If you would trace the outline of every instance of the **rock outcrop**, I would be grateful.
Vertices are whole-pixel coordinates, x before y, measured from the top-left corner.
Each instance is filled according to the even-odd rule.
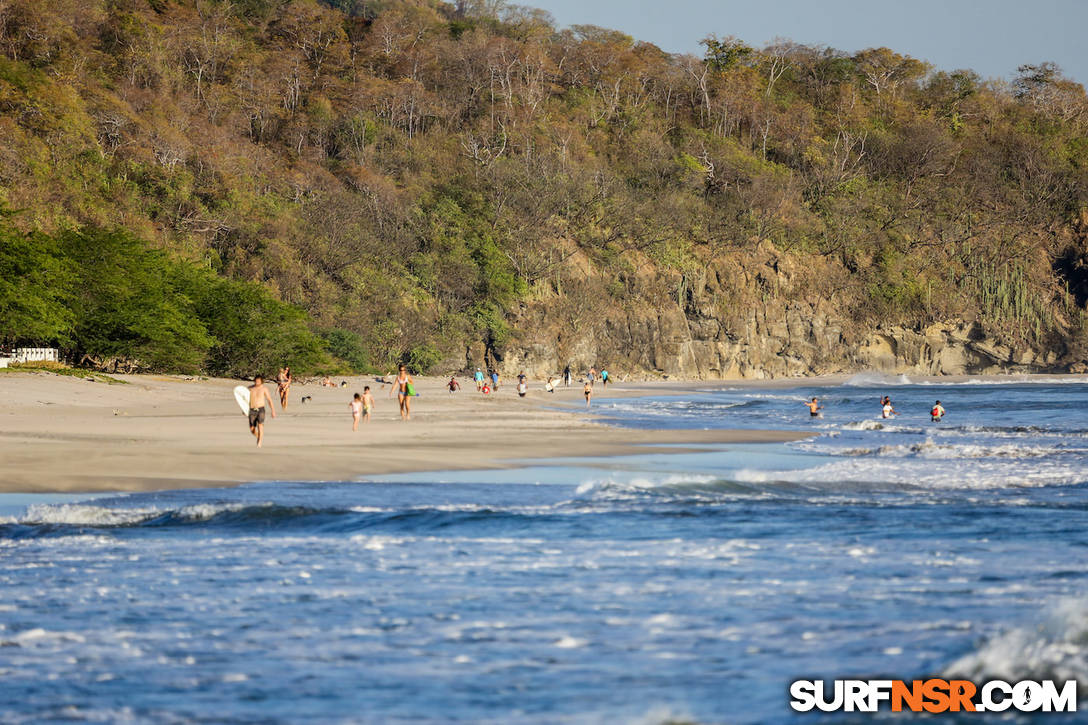
[[[1042,350],[1001,344],[975,322],[954,320],[917,328],[902,326],[866,326],[842,316],[836,306],[825,300],[801,299],[790,291],[810,289],[805,280],[829,271],[796,268],[796,261],[766,246],[759,248],[755,265],[749,260],[744,269],[708,270],[697,279],[643,279],[638,303],[612,297],[587,314],[585,300],[579,300],[580,316],[558,314],[556,300],[542,300],[523,308],[514,328],[521,331],[502,345],[469,352],[469,363],[495,365],[507,375],[523,370],[537,377],[558,373],[568,364],[577,371],[603,366],[632,378],[677,377],[693,379],[760,379],[872,371],[885,373],[940,375],[1022,372],[1088,372],[1066,349]],[[609,296],[602,289],[583,294],[598,300]]]
[[[1060,352],[1010,348],[984,336],[975,323],[936,324],[920,330],[895,327],[874,329],[862,334],[843,333],[848,325],[799,302],[780,309],[764,308],[751,311],[740,335],[731,335],[718,321],[702,318],[690,319],[677,307],[643,315],[633,314],[582,330],[568,331],[566,344],[537,334],[531,341],[522,337],[497,352],[496,362],[507,375],[523,370],[538,377],[560,372],[568,363],[576,371],[605,366],[636,378],[668,376],[695,379],[761,379],[843,373],[871,370],[887,373],[941,375],[1022,372],[1069,372],[1083,369]]]

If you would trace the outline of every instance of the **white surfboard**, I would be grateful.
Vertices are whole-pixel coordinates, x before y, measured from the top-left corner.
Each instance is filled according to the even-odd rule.
[[[248,415],[249,409],[249,390],[247,386],[240,385],[233,388],[234,397],[236,401],[243,413]]]

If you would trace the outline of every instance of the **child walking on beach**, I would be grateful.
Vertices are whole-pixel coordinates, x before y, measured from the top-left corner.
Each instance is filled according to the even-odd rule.
[[[363,409],[363,418],[364,422],[369,423],[371,418],[371,412],[374,406],[374,399],[371,393],[370,386],[365,386],[362,397]]]

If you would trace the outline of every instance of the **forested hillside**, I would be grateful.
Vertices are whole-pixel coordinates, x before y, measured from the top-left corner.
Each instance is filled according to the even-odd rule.
[[[986,80],[967,70],[946,72],[883,48],[850,54],[784,42],[757,50],[724,35],[707,38],[703,57],[671,55],[616,31],[587,26],[559,29],[545,13],[499,1],[318,0],[0,0],[0,341],[57,342],[85,364],[245,374],[287,360],[302,368],[380,368],[402,360],[421,370],[491,364],[549,372],[566,363],[700,376],[799,374],[874,366],[948,372],[990,369],[1078,369],[1088,338],[1088,103],[1083,89],[1051,65],[1025,66],[1014,83]]]

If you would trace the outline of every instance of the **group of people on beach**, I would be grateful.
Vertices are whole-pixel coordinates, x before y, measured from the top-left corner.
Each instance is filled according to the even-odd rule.
[[[264,426],[267,415],[276,418],[274,400],[268,387],[266,387],[263,375],[258,374],[254,377],[253,384],[248,387],[248,421],[251,434],[256,437],[258,447],[262,447],[264,436]],[[406,421],[410,419],[410,399],[416,395],[414,388],[414,380],[407,370],[405,365],[399,365],[397,377],[392,381],[389,396],[397,392],[401,418]],[[367,384],[361,393],[355,393],[349,404],[352,417],[352,430],[357,431],[360,422],[369,423],[375,405],[371,388]],[[281,410],[287,409],[292,378],[289,366],[284,366],[278,373],[276,380]],[[327,376],[321,383],[322,387],[336,387]]]
[[[249,395],[248,420],[251,434],[256,437],[258,447],[262,446],[264,435],[264,425],[267,413],[276,418],[274,400],[261,375],[256,375],[252,385],[248,387]],[[410,420],[411,399],[417,395],[413,378],[402,363],[398,368],[397,376],[389,381],[390,375],[383,376],[379,381],[390,385],[389,398],[396,392],[401,419],[405,421]],[[371,388],[367,384],[361,393],[355,393],[349,404],[352,417],[352,430],[357,431],[360,422],[369,423],[375,404]],[[281,410],[286,410],[293,379],[289,365],[279,369],[276,380]],[[490,370],[487,379],[478,367],[474,376],[478,392],[489,394],[499,390],[501,379],[498,371]],[[606,387],[610,380],[607,370],[601,370],[599,377],[595,368],[591,368],[586,376],[584,394],[588,409],[592,397],[593,385],[599,379]],[[519,397],[526,397],[528,393],[528,376],[522,371],[518,374],[516,391]],[[460,391],[460,384],[452,375],[446,385],[451,394]],[[548,392],[554,392],[559,380],[550,375],[544,388]],[[328,375],[321,382],[322,387],[338,387]],[[569,387],[570,366],[565,371]],[[340,387],[347,387],[346,380]]]
[[[501,377],[497,370],[491,369],[485,374],[481,367],[477,367],[473,377],[477,392],[488,395],[498,392],[501,386]],[[586,406],[590,407],[594,383],[599,380],[605,388],[611,381],[607,370],[601,370],[599,375],[595,367],[591,367],[585,376],[584,391]],[[571,387],[572,377],[571,367],[567,365],[561,379],[550,375],[546,379],[544,390],[549,393],[554,393],[559,386],[560,380],[564,380],[567,387]],[[519,397],[525,398],[528,393],[527,374],[523,370],[518,374],[516,391]],[[460,391],[460,385],[455,376],[451,376],[446,385],[451,394]]]
[[[890,396],[884,395],[881,399],[881,415],[882,419],[889,419],[900,414],[893,407]],[[817,397],[813,397],[810,401],[804,401],[803,404],[810,409],[810,417],[815,418],[822,417],[823,406],[821,406]],[[946,413],[945,409],[942,405],[939,399],[930,410],[931,422],[940,422]]]

